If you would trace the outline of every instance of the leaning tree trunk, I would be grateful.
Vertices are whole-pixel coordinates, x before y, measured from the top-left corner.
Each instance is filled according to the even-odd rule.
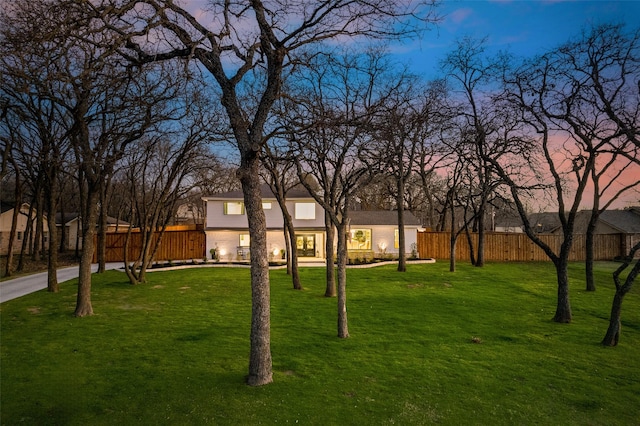
[[[243,155],[241,166],[238,171],[243,190],[246,213],[251,234],[250,243],[252,303],[249,374],[247,378],[247,385],[258,386],[272,382],[272,360],[270,348],[270,293],[268,255],[266,237],[266,221],[261,199],[258,156],[249,154]]]
[[[337,245],[337,282],[338,322],[338,338],[349,338],[346,302],[346,277],[347,253],[346,234],[347,224],[343,222],[337,226],[337,236],[338,240]],[[346,218],[342,217],[344,221]]]
[[[640,260],[637,260],[634,266],[625,279],[624,285],[620,283],[620,274],[630,265],[634,258],[635,254],[640,248],[640,241],[633,246],[625,260],[617,269],[613,274],[613,278],[616,289],[612,306],[609,326],[605,336],[601,343],[606,346],[616,346],[619,340],[621,329],[621,313],[623,298],[631,289],[635,280],[640,272]]]
[[[621,317],[622,305],[624,294],[617,288],[612,305],[609,324],[606,334],[601,343],[602,345],[607,346],[617,346],[619,339],[621,327]]]
[[[298,269],[298,257],[297,252],[295,244],[296,241],[295,230],[291,216],[286,209],[286,205],[282,210],[286,228],[289,240],[289,245],[291,248],[289,254],[289,258],[291,263],[291,267],[290,272],[291,272],[293,288],[297,290],[302,290],[302,286],[300,281],[300,277]]]

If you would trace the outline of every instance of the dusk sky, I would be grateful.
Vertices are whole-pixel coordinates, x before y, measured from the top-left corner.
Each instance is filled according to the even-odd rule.
[[[570,1],[496,0],[492,1],[476,0],[444,0],[438,10],[444,17],[440,24],[424,35],[423,39],[400,46],[394,46],[394,50],[407,52],[398,58],[410,62],[413,71],[428,78],[436,74],[438,63],[452,48],[454,41],[465,36],[480,38],[487,37],[491,49],[495,51],[506,50],[521,56],[531,56],[554,47],[580,34],[581,30],[593,24],[610,23],[625,23],[628,28],[637,28],[640,24],[640,0],[614,1],[597,0],[589,1]]]

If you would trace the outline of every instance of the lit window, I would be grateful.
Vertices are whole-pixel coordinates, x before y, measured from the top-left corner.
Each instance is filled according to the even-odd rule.
[[[394,234],[394,248],[398,249],[399,247],[399,230],[397,229],[395,229]]]
[[[224,214],[227,215],[243,215],[244,213],[244,203],[242,202],[225,202],[224,205]]]
[[[347,248],[350,250],[370,250],[372,246],[371,239],[371,229],[351,229],[349,236],[349,240],[347,243]]]
[[[295,218],[304,220],[315,219],[315,203],[301,203],[295,203]]]
[[[262,202],[262,206],[263,210],[268,210],[272,209],[272,203],[270,202]]]
[[[249,247],[250,245],[250,238],[249,234],[240,234],[239,239],[239,246],[242,247]]]

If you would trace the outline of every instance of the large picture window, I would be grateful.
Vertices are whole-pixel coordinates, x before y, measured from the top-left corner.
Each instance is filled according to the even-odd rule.
[[[371,229],[351,229],[349,235],[347,246],[347,250],[371,250],[372,245],[371,238]]]
[[[243,215],[244,213],[244,203],[242,202],[225,202],[224,205],[224,214],[227,215]]]
[[[295,218],[297,219],[310,220],[315,219],[315,203],[312,202],[308,203],[303,202],[295,204]]]

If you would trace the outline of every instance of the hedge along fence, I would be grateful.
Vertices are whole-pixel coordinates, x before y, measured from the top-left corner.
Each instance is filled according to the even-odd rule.
[[[550,260],[545,253],[523,233],[491,233],[485,233],[485,244],[484,255],[486,261],[545,261]],[[450,232],[418,232],[417,244],[420,258],[450,259]],[[621,234],[596,234],[594,238],[594,260],[612,260],[618,256],[623,256],[628,238]],[[569,260],[574,261],[584,261],[586,256],[586,234],[577,234],[574,238]],[[462,233],[458,237],[456,245],[456,260],[470,261],[469,246],[466,235]],[[557,253],[559,252],[563,236],[554,234],[540,234],[539,238],[552,248]],[[477,249],[478,237],[477,233],[472,233],[471,237],[476,253]]]
[[[206,249],[205,234],[201,227],[193,225],[168,226],[163,236],[159,247],[154,257],[154,261],[180,260],[195,259],[202,259],[206,257]],[[126,232],[106,233],[106,248],[105,257],[106,262],[124,262],[124,247],[127,236]],[[142,249],[142,235],[139,230],[133,230],[131,233],[128,250],[128,257],[131,262],[138,258]],[[97,262],[97,252],[94,252],[93,263]],[[159,233],[155,233],[153,242],[157,240]]]

